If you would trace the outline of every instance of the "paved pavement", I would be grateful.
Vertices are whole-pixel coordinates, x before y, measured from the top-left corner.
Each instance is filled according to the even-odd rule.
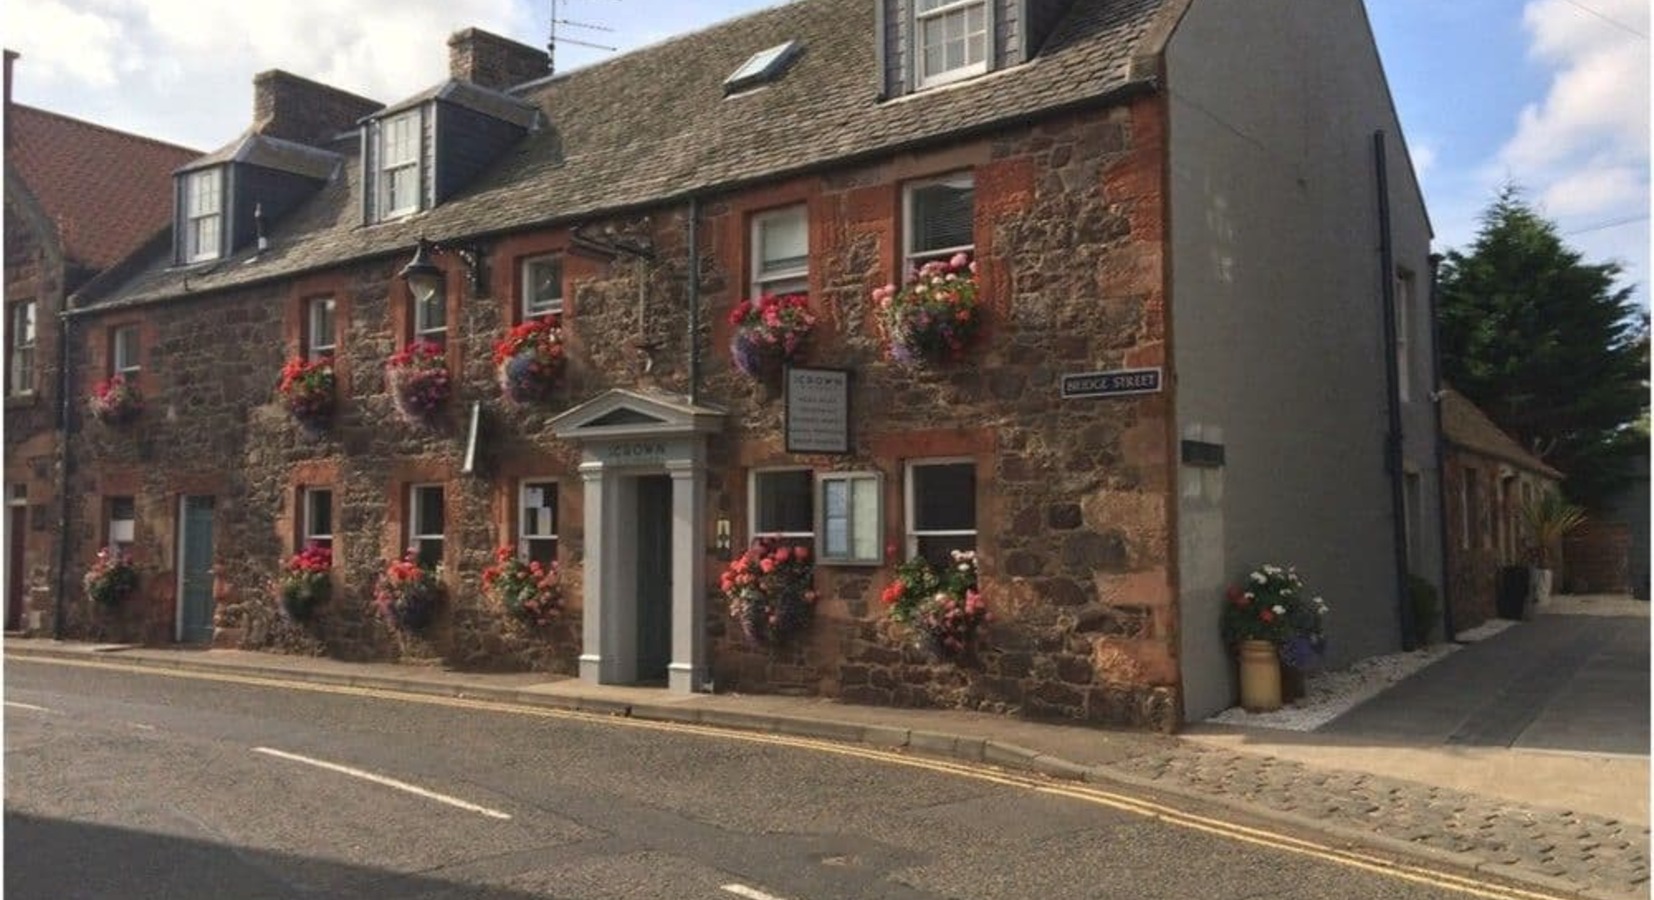
[[[1322,835],[1335,843],[1398,851],[1522,881],[1535,887],[1599,898],[1648,897],[1649,885],[1647,718],[1648,621],[1604,619],[1606,632],[1572,616],[1543,617],[1447,657],[1482,662],[1446,670],[1434,666],[1382,696],[1318,734],[1294,734],[1252,729],[1195,729],[1181,738],[1043,724],[965,712],[858,707],[809,698],[727,695],[675,697],[650,689],[590,686],[540,675],[487,675],[222,650],[107,648],[7,638],[6,653],[112,659],[125,663],[479,698],[906,748],[914,752],[1155,791]],[[1605,692],[1632,688],[1641,665],[1641,756],[1606,755],[1594,746],[1628,747],[1623,736],[1582,738],[1575,732],[1617,723],[1589,711]],[[1539,746],[1561,740],[1585,746],[1565,754],[1508,747],[1525,740]],[[1385,735],[1348,733],[1350,727],[1391,729]],[[1430,727],[1406,725],[1409,709]],[[1531,717],[1515,715],[1538,704]]]
[[[1599,754],[1649,755],[1649,632],[1647,619],[1580,615],[1544,615],[1523,627],[1510,628],[1490,639],[1471,644],[1321,727],[1322,733],[1419,744],[1554,750]]]

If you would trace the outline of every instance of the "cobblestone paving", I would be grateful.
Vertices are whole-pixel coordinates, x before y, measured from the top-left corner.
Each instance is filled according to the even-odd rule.
[[[1319,769],[1284,760],[1189,747],[1117,761],[1109,767],[1142,778],[1169,783],[1323,821],[1447,851],[1473,854],[1481,859],[1560,879],[1591,891],[1635,897],[1648,897],[1650,830],[1639,825],[1575,812],[1537,808],[1396,779]]]

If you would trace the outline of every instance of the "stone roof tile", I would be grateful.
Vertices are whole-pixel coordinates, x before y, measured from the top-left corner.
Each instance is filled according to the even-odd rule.
[[[1166,0],[1077,0],[1036,56],[1019,67],[889,100],[878,98],[873,5],[865,0],[798,0],[526,86],[519,93],[542,110],[546,124],[520,141],[474,184],[440,206],[395,222],[362,228],[359,150],[352,149],[340,177],[270,229],[271,247],[252,265],[243,264],[252,252],[188,271],[189,289],[196,293],[290,275],[362,257],[408,253],[417,235],[446,240],[589,217],[604,211],[632,208],[939,141],[958,134],[1114,96],[1140,83],[1132,73],[1132,59]],[[763,87],[726,98],[722,82],[753,53],[793,38],[803,49],[782,77]],[[181,293],[185,274],[158,258],[148,269],[95,302],[140,302]]]

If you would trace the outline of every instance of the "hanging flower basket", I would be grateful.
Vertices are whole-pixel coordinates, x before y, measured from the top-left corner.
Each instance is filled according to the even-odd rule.
[[[813,566],[808,548],[761,539],[730,564],[719,580],[732,618],[739,624],[747,640],[758,645],[777,645],[807,629],[812,619],[817,596],[813,588]]]
[[[953,551],[951,567],[939,573],[926,559],[915,558],[899,566],[896,576],[881,594],[881,601],[888,608],[891,619],[910,626],[915,646],[938,660],[957,660],[973,648],[979,631],[992,617],[978,587],[976,554],[972,551]]]
[[[293,357],[286,362],[282,370],[278,390],[288,410],[300,423],[310,427],[317,427],[324,423],[333,411],[336,393],[336,378],[331,357],[325,357],[315,360]]]
[[[123,375],[118,374],[96,383],[88,402],[89,413],[96,419],[106,424],[119,425],[134,421],[143,409],[143,398],[136,385]]]
[[[443,348],[434,342],[415,340],[391,357],[387,364],[387,382],[398,412],[406,419],[412,422],[424,421],[434,414],[447,401],[452,391],[452,382]]]
[[[278,582],[278,590],[282,608],[288,617],[301,621],[309,618],[315,606],[327,600],[330,594],[331,584],[332,553],[328,547],[311,544],[302,551],[290,557]]]
[[[85,574],[83,584],[89,598],[100,605],[112,608],[117,607],[136,590],[138,582],[137,572],[128,555],[117,547],[106,547],[99,550],[95,561]]]
[[[816,323],[816,318],[809,308],[808,297],[802,294],[774,295],[764,294],[756,300],[743,300],[731,311],[728,321],[735,327],[731,340],[731,356],[736,368],[751,378],[760,379],[773,377],[785,365],[795,360],[800,354]]]
[[[373,599],[375,610],[386,623],[400,632],[416,632],[426,627],[434,618],[441,599],[440,567],[434,570],[424,568],[419,564],[416,551],[410,548],[403,558],[390,563],[376,581]]]
[[[494,345],[493,358],[498,380],[505,398],[516,404],[527,404],[546,399],[560,382],[565,364],[565,348],[561,329],[555,316],[530,320],[516,326]]]
[[[934,260],[923,265],[909,282],[898,290],[895,285],[887,285],[874,291],[873,296],[890,359],[900,365],[913,367],[950,361],[961,357],[979,331],[982,317],[978,296],[977,264],[961,252],[948,260]]]
[[[560,580],[560,569],[555,562],[546,567],[537,561],[523,561],[510,546],[500,546],[495,552],[496,563],[484,569],[482,575],[483,591],[486,599],[514,621],[531,626],[547,626],[558,618],[563,610],[563,598]]]

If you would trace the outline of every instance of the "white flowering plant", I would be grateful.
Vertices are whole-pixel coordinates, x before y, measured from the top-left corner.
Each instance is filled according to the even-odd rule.
[[[1323,620],[1329,610],[1322,597],[1309,594],[1295,567],[1264,564],[1252,570],[1242,584],[1228,586],[1222,619],[1223,636],[1227,643],[1234,644],[1248,640],[1264,640],[1276,645],[1285,663],[1293,668],[1302,669],[1312,667],[1324,652]]]

